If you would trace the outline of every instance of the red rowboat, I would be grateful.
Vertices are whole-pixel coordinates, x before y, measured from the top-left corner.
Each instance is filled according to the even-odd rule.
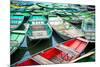
[[[36,65],[40,65],[53,64],[57,64],[61,63],[59,64],[68,63],[73,60],[77,58],[78,56],[79,58],[79,56],[86,47],[88,43],[88,41],[82,38],[74,38],[76,39],[72,39],[68,41],[58,44],[54,49],[54,47],[47,50],[43,51],[38,54],[33,56],[29,59],[24,61],[25,62],[17,63],[16,66],[23,66]]]

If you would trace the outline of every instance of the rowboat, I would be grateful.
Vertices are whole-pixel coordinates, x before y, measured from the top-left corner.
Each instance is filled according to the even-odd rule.
[[[86,47],[88,43],[88,41],[82,38],[74,38],[76,39],[72,39],[70,40],[59,44],[55,47],[53,47],[49,49],[42,51],[38,54],[35,55],[30,58],[29,58],[23,62],[21,62],[14,65],[19,66],[27,66],[36,65],[40,65],[55,64],[60,64],[58,63],[63,64],[68,63],[73,60],[77,58],[78,56],[79,58],[80,52],[81,54]]]
[[[57,17],[49,17],[48,21],[52,28],[65,40],[72,38],[79,37],[85,36],[84,35],[81,30],[80,30],[74,26],[69,23],[65,21],[65,22],[61,19],[63,18]]]
[[[28,12],[11,12],[11,15],[21,15],[26,17],[30,17],[31,14]]]
[[[95,11],[95,6],[93,5],[88,5],[87,7],[88,11]]]
[[[33,5],[33,2],[31,1],[17,1],[16,4],[20,6],[29,6]]]
[[[44,8],[53,9],[65,9],[69,6],[65,4],[52,3],[38,3],[36,4]],[[61,6],[62,6],[62,7],[61,8]]]
[[[22,43],[24,41],[25,37],[25,35],[21,33],[11,33],[10,38],[10,54],[13,54],[18,48]]]
[[[67,7],[66,12],[69,12],[74,13],[72,12],[77,13],[81,11],[75,8],[68,8]]]
[[[10,7],[13,8],[17,9],[24,8],[26,8],[24,6],[20,6],[13,4],[11,4]]]
[[[63,17],[63,21],[64,20],[74,25],[80,25],[82,22],[82,20],[79,16],[75,15],[68,15],[65,17]]]
[[[11,12],[31,12],[32,10],[31,9],[27,9],[26,6],[22,8],[17,8],[19,9],[15,8],[11,8]]]
[[[54,9],[58,9],[63,10],[67,8],[68,8],[68,4],[62,4],[58,3],[54,3],[52,4]],[[61,6],[62,6],[62,7],[61,8]]]
[[[42,8],[40,7],[36,4],[34,4],[26,8],[29,9],[34,10],[34,9],[38,10]]]
[[[82,11],[81,13],[80,11],[80,16],[83,20],[94,15],[95,13],[94,12],[86,11]]]
[[[28,32],[28,35],[30,39],[41,39],[50,38],[52,34],[52,29],[48,23],[47,24],[47,19],[43,16],[35,15],[37,16],[34,15],[32,16],[31,16],[29,20],[30,26],[30,28]]]
[[[33,15],[48,15],[50,13],[44,10],[34,10],[34,11],[30,13]]]
[[[11,44],[10,42],[10,50],[11,52],[9,53],[13,54],[18,48],[22,43],[24,40],[26,35],[29,28],[29,24],[28,23],[24,23],[24,24],[20,26],[21,27],[15,30],[11,31],[10,40]]]
[[[23,23],[24,17],[25,16],[19,15],[11,15],[10,18],[10,27],[11,31],[16,29]]]
[[[79,7],[81,11],[89,11],[87,9],[87,5],[80,5]]]
[[[26,10],[26,8],[20,8],[13,11],[14,12],[25,12]]]
[[[27,11],[28,12],[33,10],[28,9],[26,9],[34,4],[30,1],[24,2],[26,1],[15,1],[17,2],[13,3],[12,2],[11,9],[16,9],[11,12],[26,12]]]
[[[53,7],[52,3],[37,3],[37,5],[43,8],[53,8]]]
[[[66,16],[61,18],[64,19],[62,20],[69,22],[70,22],[72,18],[70,16]]]
[[[89,40],[91,42],[95,42],[95,20],[89,17],[90,18],[85,19],[82,24],[82,31],[84,32],[85,38]]]
[[[68,15],[64,12],[66,11],[60,10],[56,10],[53,12],[60,16],[66,16]]]

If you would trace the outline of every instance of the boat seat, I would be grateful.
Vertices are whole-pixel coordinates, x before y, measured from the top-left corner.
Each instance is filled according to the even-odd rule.
[[[90,42],[88,40],[78,37],[77,39],[87,43]]]
[[[26,33],[27,32],[29,28],[29,24],[25,23],[27,24],[24,24],[25,28],[24,30],[15,30],[11,32],[18,33]]]
[[[32,58],[30,59],[32,59],[40,64],[45,65],[50,64],[54,64],[54,63],[50,61],[47,59],[46,59],[43,57],[39,55],[37,55]]]
[[[65,46],[61,44],[55,47],[56,48],[61,51],[70,55],[71,56],[77,56],[79,53],[69,47]]]
[[[51,59],[52,62],[56,64],[67,63],[69,62],[64,60],[65,59],[54,57],[55,58]]]

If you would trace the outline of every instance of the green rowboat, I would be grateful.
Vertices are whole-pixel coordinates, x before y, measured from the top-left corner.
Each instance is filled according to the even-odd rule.
[[[44,10],[33,10],[35,11],[31,12],[31,15],[48,15],[50,13]]]
[[[23,41],[25,37],[25,35],[24,34],[16,33],[11,33],[10,38],[10,54],[12,54],[16,51]]]
[[[88,18],[84,20],[81,27],[83,32],[84,32],[85,36],[85,38],[89,40],[91,42],[95,42],[95,20],[91,18]]]
[[[17,15],[11,15],[10,18],[10,27],[11,31],[14,30],[15,30],[23,23],[24,17],[25,16]]]
[[[31,16],[29,20],[30,26],[28,33],[29,38],[32,39],[41,39],[50,38],[52,34],[52,29],[48,23],[47,24],[47,19],[43,16]]]

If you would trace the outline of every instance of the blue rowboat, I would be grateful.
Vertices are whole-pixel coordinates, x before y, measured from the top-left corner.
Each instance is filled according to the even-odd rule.
[[[82,26],[81,26],[83,33],[84,31],[85,37],[85,38],[89,40],[91,42],[95,42],[95,20],[92,18],[89,17],[87,18],[82,22]]]
[[[23,42],[25,38],[25,34],[17,33],[11,33],[10,38],[10,54],[13,54],[18,48],[22,43]]]
[[[18,28],[19,28],[20,25],[21,27],[22,22],[23,24],[24,16],[20,15],[11,15],[10,18],[10,27],[11,31],[16,30]]]

